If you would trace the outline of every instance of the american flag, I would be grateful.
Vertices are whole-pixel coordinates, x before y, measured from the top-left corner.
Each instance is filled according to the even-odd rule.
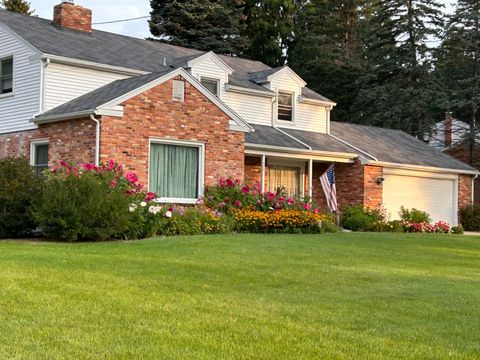
[[[338,206],[336,193],[335,178],[335,168],[333,163],[327,170],[320,178],[321,183],[327,202],[327,206],[331,212],[335,212],[338,210]]]

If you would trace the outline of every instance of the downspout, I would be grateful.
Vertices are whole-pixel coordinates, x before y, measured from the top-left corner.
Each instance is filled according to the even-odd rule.
[[[96,124],[96,129],[95,148],[95,165],[98,166],[99,166],[100,160],[100,120],[95,118],[95,116],[96,115],[92,114],[90,115],[90,119],[94,121]]]
[[[479,176],[478,174],[476,175],[472,178],[472,206],[475,202],[475,181]]]

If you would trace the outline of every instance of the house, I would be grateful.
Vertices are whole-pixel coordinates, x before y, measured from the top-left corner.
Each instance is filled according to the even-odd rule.
[[[433,133],[430,137],[429,141],[429,145],[433,146],[447,154],[465,163],[470,164],[470,143],[468,139],[470,131],[470,125],[467,123],[458,119],[454,118],[452,112],[447,112],[443,121],[436,123]],[[472,166],[480,170],[480,135],[477,135],[476,141],[473,149]],[[480,203],[480,179],[476,177],[474,184],[474,203]]]
[[[477,170],[399,131],[329,121],[330,112],[336,103],[308,88],[304,80],[287,66],[273,69],[259,62],[174,46],[158,42],[138,39],[92,29],[92,11],[65,0],[54,8],[53,21],[0,11],[0,157],[26,155],[38,172],[63,158],[79,162],[106,162],[110,157],[137,172],[143,182],[167,202],[192,203],[202,194],[205,186],[216,184],[221,177],[230,176],[250,182],[259,181],[266,192],[284,186],[290,195],[308,195],[325,207],[325,201],[319,178],[331,164],[335,164],[337,192],[340,209],[353,203],[374,207],[384,205],[395,219],[401,206],[414,207],[428,211],[434,219],[457,224],[457,209],[472,202],[472,182]]]

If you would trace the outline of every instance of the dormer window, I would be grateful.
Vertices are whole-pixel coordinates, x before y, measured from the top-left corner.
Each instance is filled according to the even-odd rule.
[[[0,60],[0,95],[13,93],[13,57],[8,57],[10,58],[5,58]]]
[[[280,91],[278,94],[278,120],[285,121],[293,121],[293,93],[283,92]]]
[[[208,90],[213,94],[218,97],[219,95],[219,80],[215,79],[205,78],[202,77],[201,80],[201,84]]]

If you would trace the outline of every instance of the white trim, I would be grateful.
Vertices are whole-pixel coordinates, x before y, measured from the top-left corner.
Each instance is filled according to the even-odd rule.
[[[274,92],[265,90],[266,91],[260,90],[247,88],[228,84],[225,85],[225,90],[231,92],[249,95],[254,96],[273,98],[277,95]]]
[[[137,69],[111,65],[94,62],[82,60],[66,57],[55,55],[48,54],[44,54],[41,59],[48,59],[52,62],[69,65],[73,65],[86,68],[99,70],[108,71],[115,73],[134,76],[137,75],[144,75],[152,72]]]
[[[150,137],[148,145],[148,165],[147,188],[150,192],[150,171],[151,149],[151,144],[168,144],[187,147],[195,147],[199,149],[199,158],[198,181],[198,198],[193,199],[185,198],[173,198],[161,197],[160,201],[164,203],[194,204],[199,200],[197,199],[204,195],[205,179],[205,143],[201,142],[185,140],[168,139],[162,138]]]
[[[319,161],[345,163],[354,163],[354,159],[358,157],[356,154],[349,154],[326,152],[320,152],[288,148],[263,146],[254,148],[255,144],[245,144],[244,155],[253,155],[260,156],[264,155],[274,157],[294,159],[310,160],[310,159]]]
[[[53,122],[78,118],[84,117],[88,117],[93,114],[94,115],[101,115],[99,112],[93,109],[88,110],[70,113],[66,114],[62,114],[46,116],[36,116],[30,120],[30,122],[34,122],[36,124],[41,124]]]
[[[337,105],[338,104],[332,101],[325,101],[314,99],[308,98],[300,94],[298,98],[300,103],[313,105],[322,106],[332,107]]]
[[[283,73],[288,72],[288,75],[290,75],[300,87],[304,87],[307,83],[296,73],[288,66],[285,66],[267,77],[267,81],[271,83],[272,79]]]
[[[172,93],[172,100],[175,101],[184,102],[185,100],[185,82],[181,80],[173,80]],[[175,95],[176,86],[182,86],[176,90],[182,89],[181,90],[181,98],[175,98],[176,93]]]
[[[292,135],[284,131],[276,126],[273,126],[273,128],[290,138],[292,139],[303,146],[304,146],[309,150],[313,150],[311,146],[303,142]]]
[[[369,161],[367,165],[380,166],[387,168],[391,168],[404,169],[408,170],[429,172],[436,173],[464,174],[472,175],[476,175],[480,174],[480,172],[472,170],[473,171],[466,170],[454,169],[435,167],[424,166],[407,164],[403,164],[387,162],[377,161]]]
[[[202,81],[210,82],[212,83],[216,83],[217,94],[213,94],[220,99],[220,90],[221,84],[220,79],[206,76],[200,76],[200,83],[208,90],[202,83]]]
[[[212,51],[210,51],[193,59],[188,61],[187,63],[187,67],[191,68],[197,64],[204,61],[204,60],[208,59],[212,60],[215,64],[224,70],[228,75],[232,74],[234,70],[216,54]]]
[[[296,121],[295,122],[296,114],[296,96],[294,91],[283,90],[281,89],[277,89],[276,94],[277,99],[276,104],[276,110],[275,123],[280,124],[291,125],[295,125]],[[291,120],[287,120],[279,119],[279,108],[280,104],[278,99],[281,94],[287,95],[291,95]]]
[[[308,166],[308,195],[310,199],[312,198],[313,194],[313,160],[311,159],[309,159]]]

